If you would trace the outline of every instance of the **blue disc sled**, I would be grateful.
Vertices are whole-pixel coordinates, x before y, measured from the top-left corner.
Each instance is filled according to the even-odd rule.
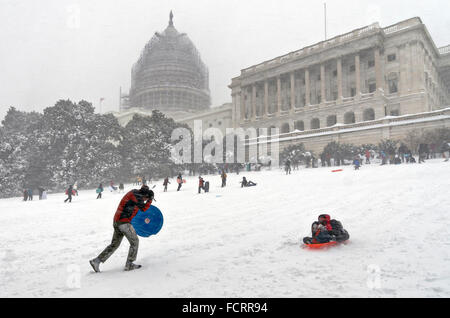
[[[158,208],[154,206],[150,206],[150,208],[144,212],[140,210],[138,212],[131,222],[137,234],[142,237],[148,237],[157,234],[161,229],[163,225],[163,216],[161,212]]]

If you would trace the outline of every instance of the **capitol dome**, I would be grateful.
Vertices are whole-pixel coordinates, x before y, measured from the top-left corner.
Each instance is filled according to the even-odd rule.
[[[171,11],[168,27],[161,33],[156,32],[152,39],[148,42],[143,50],[139,59],[132,68],[131,87],[129,97],[129,107],[136,107],[148,110],[158,109],[163,112],[196,112],[208,109],[211,103],[209,87],[209,75],[207,67],[202,61],[199,53],[192,42],[185,33],[178,33],[173,24],[173,15]]]

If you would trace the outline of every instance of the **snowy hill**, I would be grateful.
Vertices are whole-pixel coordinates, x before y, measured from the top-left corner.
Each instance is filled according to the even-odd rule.
[[[189,177],[181,192],[176,192],[176,181],[172,180],[167,193],[162,192],[162,181],[157,182],[155,205],[161,209],[165,218],[164,227],[156,237],[141,238],[137,262],[144,267],[131,273],[122,271],[129,245],[125,239],[116,253],[101,267],[102,273],[93,273],[88,260],[98,255],[110,242],[112,234],[112,218],[122,195],[105,192],[102,200],[96,200],[95,190],[81,191],[72,203],[64,203],[64,194],[52,194],[44,201],[23,202],[18,198],[0,200],[1,248],[0,297],[307,297],[450,297],[450,163],[435,159],[422,164],[392,166],[364,165],[359,172],[348,166],[340,173],[331,173],[332,168],[303,169],[286,176],[281,170],[253,173],[229,174],[227,188],[220,188],[220,176],[205,176],[211,183],[211,193],[197,195],[197,178]],[[310,235],[310,226],[320,213],[327,213],[341,221],[351,236],[351,243],[324,251],[312,251],[300,248],[301,237]],[[257,183],[257,187],[241,189],[238,183],[243,176]]]

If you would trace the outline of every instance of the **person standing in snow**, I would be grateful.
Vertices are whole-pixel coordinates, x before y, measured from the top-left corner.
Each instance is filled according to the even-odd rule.
[[[444,141],[442,145],[441,146],[441,151],[445,160],[444,162],[448,162],[450,157],[450,142]]]
[[[76,181],[73,186],[74,194],[74,195],[78,196],[78,192],[77,187],[78,187],[77,182],[78,181]]]
[[[39,200],[42,200],[42,196],[44,191],[46,190],[41,187],[39,187],[38,190],[39,196]]]
[[[355,157],[355,159],[353,161],[354,168],[355,170],[359,170],[360,166],[360,161],[359,157]]]
[[[124,191],[124,185],[125,184],[121,183],[119,185],[119,193],[123,193]]]
[[[164,192],[167,192],[168,183],[169,185],[170,183],[168,175],[164,180],[163,183],[164,188]]]
[[[28,200],[32,201],[33,199],[33,190],[34,189],[30,188],[28,190]]]
[[[285,163],[285,167],[286,175],[291,174],[291,161],[288,159],[286,159]]]
[[[201,193],[201,189],[205,190],[204,185],[204,180],[200,175],[199,177],[199,184],[198,191],[199,195]]]
[[[73,186],[71,185],[69,185],[68,189],[66,190],[66,194],[69,196],[65,199],[67,200],[64,200],[65,204],[68,200],[70,204],[72,200],[73,188]]]
[[[139,246],[139,240],[131,221],[135,217],[139,210],[145,211],[149,209],[153,199],[154,199],[154,193],[147,185],[143,185],[140,189],[134,189],[130,191],[124,196],[120,202],[113,219],[113,227],[114,231],[111,244],[107,247],[95,258],[89,261],[95,272],[99,272],[100,271],[99,267],[100,263],[104,263],[117,249],[119,247],[124,236],[126,237],[130,244],[127,260],[126,259],[125,271],[128,271],[140,268],[142,266],[132,263],[136,260]]]
[[[177,176],[177,180],[178,186],[177,191],[180,191],[181,187],[183,182],[181,173]]]
[[[226,183],[227,175],[225,172],[226,171],[222,171],[221,175],[222,183],[221,187],[226,187]]]
[[[25,188],[23,192],[24,200],[22,201],[27,201],[28,199],[28,190],[26,189]]]
[[[96,191],[98,194],[97,199],[101,199],[102,197],[102,193],[104,190],[103,185],[102,187],[102,183],[100,183]]]

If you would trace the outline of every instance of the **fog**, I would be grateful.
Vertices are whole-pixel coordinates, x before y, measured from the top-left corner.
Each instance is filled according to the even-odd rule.
[[[175,26],[179,32],[187,33],[198,49],[210,72],[210,87],[213,107],[231,101],[229,86],[232,77],[238,76],[241,69],[324,40],[324,1],[286,0],[143,0],[0,0],[0,120],[10,106],[27,111],[41,111],[46,107],[54,105],[58,99],[89,100],[100,112],[117,111],[119,103],[119,88],[128,93],[132,68],[142,49],[156,31],[163,31],[168,23],[170,10],[173,10]],[[420,16],[438,47],[450,44],[450,20],[448,15],[450,4],[449,0],[431,0],[427,1],[409,0],[398,1],[394,0],[327,0],[327,29],[329,38],[375,22],[385,26],[416,16]],[[100,98],[105,98],[100,109],[99,104]]]

